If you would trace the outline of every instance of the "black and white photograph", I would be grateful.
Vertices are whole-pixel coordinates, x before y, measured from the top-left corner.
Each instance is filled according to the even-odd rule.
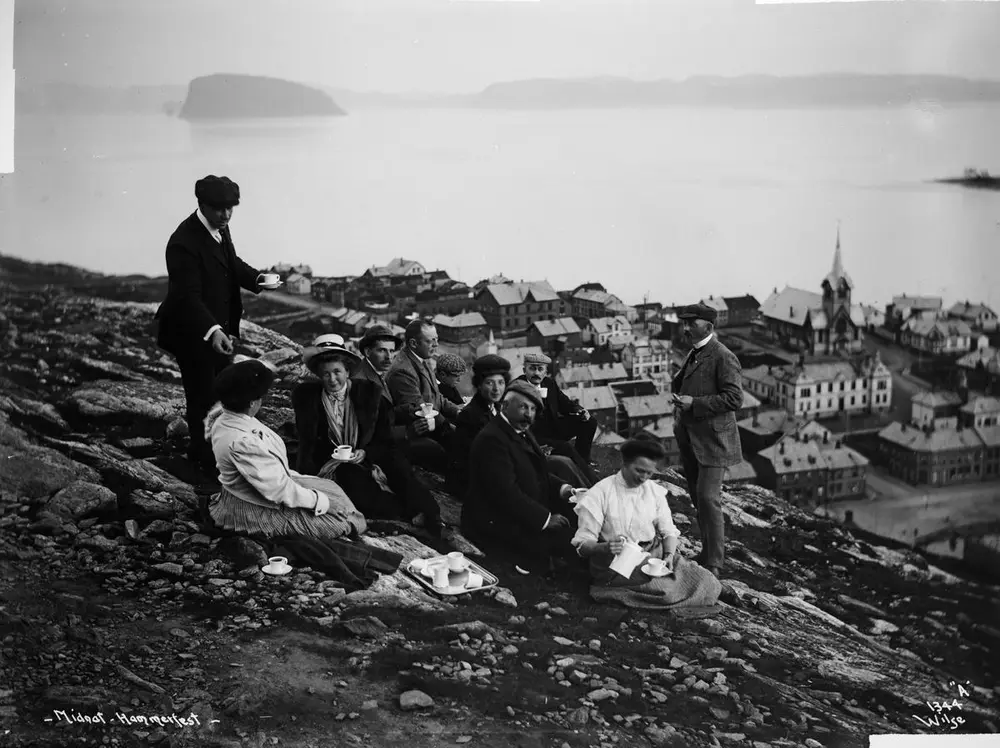
[[[2,0],[0,17],[0,493],[0,746],[27,747],[357,748],[976,748],[1000,744],[1000,1],[975,0]]]

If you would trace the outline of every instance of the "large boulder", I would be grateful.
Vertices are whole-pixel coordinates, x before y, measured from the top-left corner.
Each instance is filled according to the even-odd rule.
[[[34,499],[49,496],[77,480],[99,482],[100,477],[97,472],[68,458],[59,452],[29,442],[24,432],[12,425],[6,413],[0,410],[0,483],[7,493]]]
[[[114,493],[104,486],[87,481],[75,481],[58,492],[47,502],[45,509],[53,514],[66,518],[76,520],[90,515],[117,510],[117,499]]]
[[[71,392],[60,405],[68,419],[90,429],[117,426],[125,434],[132,436],[163,437],[168,425],[185,411],[185,400],[183,389],[177,385],[146,380],[122,382],[103,379],[85,385]]]

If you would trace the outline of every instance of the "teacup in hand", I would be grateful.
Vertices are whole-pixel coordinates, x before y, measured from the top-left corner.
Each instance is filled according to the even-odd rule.
[[[650,571],[655,575],[659,575],[664,574],[667,570],[666,562],[662,559],[658,558],[649,558],[647,561],[647,565]]]
[[[433,413],[434,408],[432,403],[425,402],[420,404],[419,408],[421,416],[428,417],[432,411]]]
[[[277,286],[280,282],[280,275],[276,273],[261,273],[259,283],[262,286]]]
[[[351,459],[353,452],[351,445],[339,445],[334,451],[333,455],[335,459],[347,461]]]

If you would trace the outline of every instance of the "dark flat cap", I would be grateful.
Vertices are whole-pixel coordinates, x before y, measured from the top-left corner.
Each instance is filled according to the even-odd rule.
[[[717,321],[718,314],[717,310],[703,303],[702,302],[684,307],[678,315],[678,319],[689,319],[687,320],[700,319],[715,324]]]
[[[195,182],[195,195],[197,200],[217,209],[222,209],[240,205],[240,193],[238,184],[224,176],[209,175]]]
[[[217,375],[214,381],[214,393],[219,400],[225,401],[233,399],[241,399],[254,400],[262,397],[266,394],[274,380],[275,375],[271,368],[263,362],[255,359],[246,359],[236,363],[230,364]]]
[[[391,328],[385,325],[377,324],[366,329],[358,344],[359,350],[364,351],[377,341],[382,340],[387,340],[393,342],[398,349],[399,343],[399,339],[394,333]]]
[[[503,357],[495,354],[487,354],[476,359],[473,364],[473,373],[484,377],[499,374],[505,374],[510,372],[511,366],[510,362]]]
[[[445,374],[451,374],[460,375],[466,372],[467,367],[463,359],[454,354],[446,353],[438,354],[436,361],[436,371]]]
[[[529,399],[540,409],[544,407],[544,402],[538,389],[524,380],[515,380],[507,385],[504,395],[505,397],[511,393],[517,393]]]

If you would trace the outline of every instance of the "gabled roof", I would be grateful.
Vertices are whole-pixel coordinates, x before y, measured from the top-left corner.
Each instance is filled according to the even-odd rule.
[[[621,402],[629,419],[655,416],[659,417],[673,413],[673,406],[668,396],[663,394],[641,396],[621,398]]]
[[[451,328],[460,328],[480,326],[485,326],[487,323],[482,314],[475,312],[471,312],[452,316],[441,314],[436,315],[432,321],[436,326],[441,326]]]
[[[740,409],[757,408],[763,403],[751,393],[744,390],[743,393],[743,400]]]
[[[637,380],[615,381],[609,385],[619,396],[626,397],[632,397],[642,395],[653,395],[658,394],[656,383],[648,379],[639,379]]]
[[[961,397],[956,393],[948,391],[922,391],[911,397],[911,403],[920,405],[931,408],[946,407],[953,407],[961,405]]]
[[[590,318],[589,325],[595,333],[601,334],[613,332],[614,325],[617,324],[621,330],[628,332],[632,329],[631,323],[622,315],[610,317]]]
[[[906,324],[904,329],[908,330],[913,335],[924,338],[943,338],[972,336],[972,330],[965,321],[952,319],[937,319],[911,318]]]
[[[892,422],[879,433],[879,437],[886,441],[914,451],[923,452],[935,452],[950,451],[983,447],[983,441],[975,429],[965,428],[960,430],[951,428],[932,429],[928,432],[918,427],[897,422]]]
[[[491,295],[500,306],[507,306],[532,302],[560,301],[560,298],[548,281],[532,281],[534,282],[490,284],[479,292]]]
[[[660,355],[664,356],[669,355],[671,348],[671,343],[667,340],[655,338],[643,338],[634,341],[627,346],[634,349],[635,355],[642,356],[647,356]]]
[[[895,309],[908,308],[916,310],[940,310],[943,306],[943,301],[941,297],[929,296],[911,296],[904,294],[900,296],[894,296],[892,300],[892,304]]]
[[[613,300],[621,301],[607,291],[602,291],[591,289],[582,289],[575,292],[571,298],[575,300],[588,301],[600,304],[606,304]]]
[[[360,311],[350,311],[339,321],[349,326],[353,326],[360,323],[366,319],[368,315]]]
[[[1000,373],[1000,350],[988,346],[981,349],[974,350],[964,355],[957,360],[957,365],[964,368],[975,369],[980,363],[988,371],[996,373]]]
[[[292,273],[286,277],[286,284],[291,283],[299,282],[304,280],[308,282],[309,279],[302,275],[298,273]]]
[[[968,301],[955,303],[948,311],[949,315],[966,319],[976,319],[981,316],[985,316],[989,319],[998,317],[994,311],[983,303],[977,303],[973,304]]]
[[[738,422],[738,427],[754,434],[762,436],[792,431],[803,424],[803,420],[798,416],[788,413],[784,408],[759,412],[757,416],[747,418]]]
[[[756,471],[750,463],[742,459],[739,463],[728,468],[726,475],[726,482],[747,481],[756,479],[757,475]]]
[[[823,454],[815,442],[801,442],[786,436],[773,445],[757,452],[759,456],[771,463],[776,474],[780,474],[820,470],[828,467]]]
[[[1000,399],[993,397],[983,396],[985,397],[978,397],[961,407],[961,412],[973,415],[979,415],[996,413],[1000,413]]]
[[[617,362],[608,364],[589,364],[564,367],[559,372],[565,385],[569,386],[579,383],[610,382],[617,380],[623,380],[627,378],[627,372],[622,364]]]
[[[823,295],[802,289],[786,286],[782,291],[774,293],[765,301],[761,308],[761,312],[764,317],[791,323],[800,326],[804,325],[809,313],[813,309],[821,308]]]
[[[732,297],[723,297],[727,307],[731,311],[756,311],[760,308],[760,304],[756,298],[752,295],[747,294],[742,296]]]
[[[724,298],[711,296],[713,297],[705,298],[700,300],[703,304],[720,312],[728,312],[728,306]]]
[[[626,440],[615,432],[598,428],[598,431],[593,441],[593,445],[614,446],[624,443]]]
[[[580,333],[580,328],[574,319],[570,317],[565,317],[552,320],[541,320],[533,322],[531,327],[536,330],[543,337],[551,337],[565,335],[570,335]]]
[[[675,422],[673,416],[672,415],[659,418],[657,421],[644,427],[643,431],[650,434],[659,439],[668,439],[674,437]]]
[[[609,385],[584,388],[580,391],[568,390],[567,395],[578,397],[581,406],[590,411],[598,411],[603,410],[616,409],[618,405],[618,401],[616,396]]]

